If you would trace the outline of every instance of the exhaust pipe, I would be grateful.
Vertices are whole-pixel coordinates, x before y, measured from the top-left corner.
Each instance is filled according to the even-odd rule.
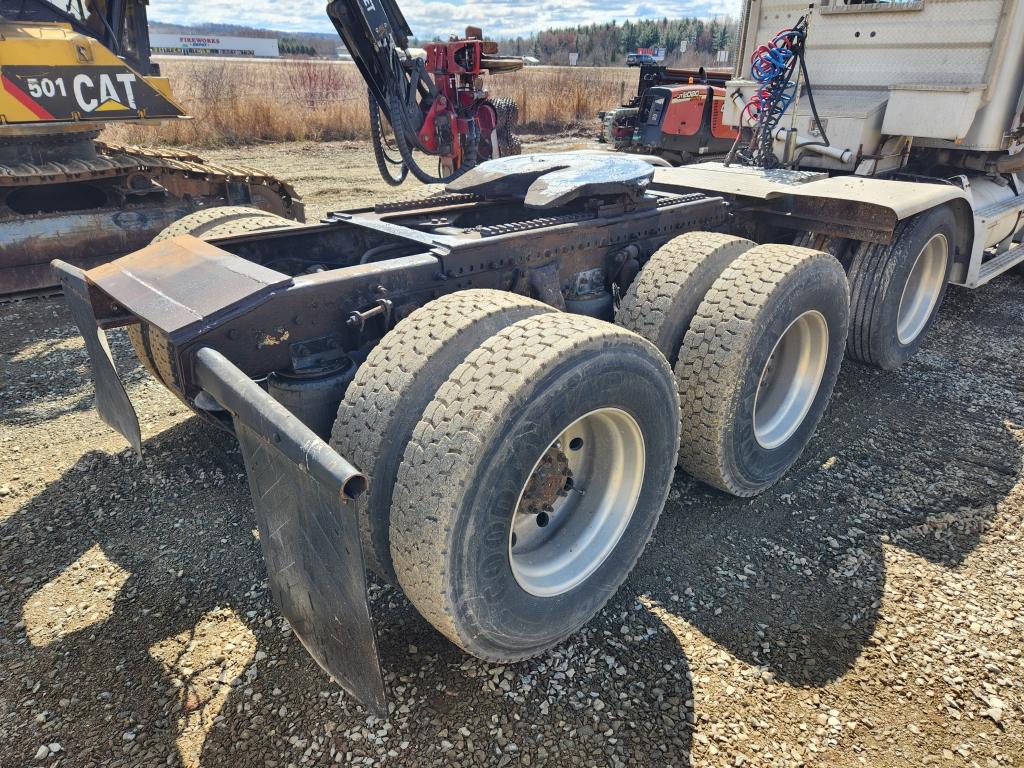
[[[795,129],[780,127],[775,131],[774,138],[785,143],[790,132],[794,135],[795,143],[800,149],[833,159],[843,164],[848,164],[853,158],[853,152],[849,149],[841,149],[821,144],[820,140],[798,134]]]

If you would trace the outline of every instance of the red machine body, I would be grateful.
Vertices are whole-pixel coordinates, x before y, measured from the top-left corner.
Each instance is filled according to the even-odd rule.
[[[724,139],[732,142],[738,133],[733,127],[724,124],[723,117],[725,97],[725,88],[698,85],[685,85],[671,88],[661,123],[662,134],[669,136],[696,136],[706,129],[711,139]],[[709,97],[712,103],[711,110],[706,109]],[[707,112],[707,124],[704,123]]]
[[[440,157],[443,164],[455,170],[460,167],[467,143],[477,136],[476,162],[513,153],[516,147],[506,145],[510,134],[501,123],[497,110],[505,103],[495,104],[483,86],[483,72],[510,71],[522,67],[522,59],[504,59],[497,57],[498,43],[472,38],[426,44],[426,71],[432,79],[438,94],[426,115],[419,136],[424,148]],[[477,34],[478,30],[470,28],[466,34]]]
[[[485,159],[519,153],[520,143],[514,132],[518,111],[512,99],[492,99],[483,86],[483,75],[514,71],[523,68],[523,58],[499,57],[497,43],[484,40],[481,29],[468,26],[464,37],[426,44],[423,55],[408,46],[413,33],[394,0],[331,0],[327,11],[367,85],[371,131],[378,168],[386,182],[398,186],[410,173],[423,183],[446,183]],[[422,168],[415,152],[438,158],[437,174]]]
[[[726,154],[737,136],[736,130],[724,122],[724,105],[726,97],[724,82],[728,75],[726,70],[677,70],[660,68],[643,68],[637,96],[628,104],[600,115],[604,123],[600,140],[612,144],[617,149],[658,155],[677,163],[684,163],[696,158]]]

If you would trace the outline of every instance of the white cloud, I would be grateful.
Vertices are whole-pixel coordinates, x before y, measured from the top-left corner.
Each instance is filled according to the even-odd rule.
[[[552,27],[635,19],[638,11],[643,18],[738,15],[742,0],[684,0],[677,2],[662,0],[645,1],[630,8],[631,13],[624,15],[622,3],[609,0],[563,0],[559,2],[522,2],[518,0],[486,0],[464,4],[423,0],[398,0],[415,35],[423,38],[461,32],[466,23],[482,26],[487,33],[502,36],[523,34]],[[181,3],[170,0],[150,0],[149,15],[153,21],[186,24],[212,22],[271,28],[289,31],[332,32],[333,28],[327,18],[324,0],[300,0],[286,5],[268,0],[249,0],[243,5],[227,0],[185,0]]]

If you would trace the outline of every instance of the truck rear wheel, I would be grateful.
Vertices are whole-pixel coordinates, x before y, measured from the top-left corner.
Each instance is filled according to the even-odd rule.
[[[599,610],[628,575],[654,529],[672,480],[679,433],[672,418],[679,403],[671,371],[660,352],[639,336],[586,316],[552,313],[521,320],[488,339],[450,375],[416,427],[399,470],[391,514],[391,550],[400,585],[421,614],[452,641],[475,656],[498,662],[532,657],[571,635]]]
[[[393,583],[395,578],[389,545],[389,522],[395,476],[410,437],[423,412],[452,371],[486,339],[511,324],[526,317],[554,311],[551,307],[535,300],[498,290],[472,289],[440,297],[413,312],[384,337],[359,368],[340,405],[329,443],[370,478],[369,489],[356,501],[366,566]]]
[[[856,251],[849,269],[851,292],[851,326],[846,352],[850,358],[883,369],[892,369],[901,365],[917,351],[935,318],[945,293],[953,263],[953,245],[955,241],[955,219],[947,207],[938,207],[898,224],[891,244],[862,243]]]
[[[218,237],[287,226],[297,226],[296,222],[263,210],[240,206],[222,206],[203,209],[189,214],[166,227],[152,239],[154,243],[164,241],[180,235],[189,234],[204,240]],[[162,382],[173,392],[177,391],[173,385],[173,375],[168,357],[156,348],[156,342],[151,337],[148,324],[144,322],[128,326],[127,332],[134,351],[143,366],[153,377]]]
[[[829,254],[787,245],[770,244],[753,247],[728,266],[701,303],[683,343],[675,369],[681,400],[681,426],[680,467],[704,482],[738,496],[753,496],[775,483],[799,457],[826,407],[842,361],[849,316],[849,290],[841,265]]]
[[[805,230],[798,232],[792,243],[796,246],[824,252],[833,255],[847,269],[851,260],[854,242],[848,239]]]
[[[167,226],[152,241],[159,242],[184,234],[189,234],[201,239],[206,239],[287,226],[297,226],[296,222],[281,216],[259,209],[241,206],[224,206],[204,209],[192,213]]]
[[[683,339],[698,308],[713,284],[729,264],[756,244],[752,241],[726,234],[703,232],[692,232],[675,237],[656,251],[627,290],[615,319],[617,324],[635,332],[652,342],[662,353],[671,365],[675,364]]]

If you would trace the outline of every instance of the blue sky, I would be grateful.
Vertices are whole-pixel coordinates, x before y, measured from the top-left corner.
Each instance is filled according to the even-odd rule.
[[[636,0],[635,4],[625,5],[614,0],[481,0],[472,3],[430,2],[423,0],[398,0],[415,34],[423,37],[458,32],[468,24],[480,25],[488,34],[504,36],[522,34],[551,27],[629,19],[696,16],[711,17],[729,14],[738,16],[741,0]],[[149,10],[150,20],[186,24],[205,22],[230,23],[295,31],[332,32],[325,12],[326,0],[296,0],[290,4],[269,0],[248,0],[243,4],[230,0],[151,0]]]

